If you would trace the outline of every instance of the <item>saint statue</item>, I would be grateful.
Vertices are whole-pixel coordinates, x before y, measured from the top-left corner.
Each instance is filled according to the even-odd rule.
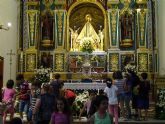
[[[133,25],[133,16],[126,11],[121,17],[121,44],[119,44],[123,47],[132,47],[133,45],[133,34],[132,36],[133,32],[133,27],[132,29]]]
[[[80,51],[81,47],[84,41],[85,42],[87,41],[85,40],[90,40],[90,41],[93,45],[94,51],[102,51],[103,49],[103,38],[104,38],[103,34],[101,30],[100,29],[99,34],[97,34],[94,28],[91,23],[92,19],[91,15],[89,14],[88,14],[85,16],[86,22],[79,34],[78,33],[79,28],[76,30],[72,30],[70,27],[71,35],[71,51]]]
[[[43,16],[41,24],[42,28],[42,40],[53,40],[53,22],[52,17],[48,12]]]

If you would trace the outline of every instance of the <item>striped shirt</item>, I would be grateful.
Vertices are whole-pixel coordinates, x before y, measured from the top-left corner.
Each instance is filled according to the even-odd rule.
[[[31,96],[31,101],[30,110],[34,110],[37,99],[40,97],[40,89],[39,89],[35,91],[35,94],[32,98]]]
[[[114,85],[116,85],[118,89],[118,94],[121,94],[125,92],[124,89],[124,84],[125,80],[123,79],[119,79],[121,80],[114,80]]]

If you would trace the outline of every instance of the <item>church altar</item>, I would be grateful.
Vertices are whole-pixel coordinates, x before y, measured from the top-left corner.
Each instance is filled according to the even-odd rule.
[[[79,82],[81,83],[64,83],[64,87],[62,88],[66,89],[79,90],[92,90],[90,89],[95,90],[105,90],[103,89],[107,86],[106,85],[105,83],[94,83],[96,82],[88,83],[83,83]]]
[[[136,73],[148,72],[150,78],[156,76],[152,76],[158,73],[158,45],[155,31],[156,27],[156,22],[154,18],[155,14],[155,1],[139,0],[66,0],[39,0],[27,0],[25,1],[21,1],[21,11],[20,20],[22,20],[20,27],[21,30],[19,34],[24,34],[20,36],[17,58],[18,64],[17,73],[23,73],[26,79],[32,78],[36,73],[36,69],[40,68],[41,66],[45,68],[51,68],[53,74],[60,73],[63,80],[68,80],[68,74],[70,79],[82,79],[82,76],[77,73],[84,73],[92,75],[92,73],[108,73],[104,78],[112,76],[112,72],[119,70],[123,71],[125,66],[130,62],[136,66]],[[85,64],[86,56],[85,52],[89,52],[88,63]],[[83,46],[87,47],[85,51],[83,50]],[[101,76],[96,79],[104,79]],[[125,61],[127,57],[130,61]],[[83,66],[88,64],[91,66]]]

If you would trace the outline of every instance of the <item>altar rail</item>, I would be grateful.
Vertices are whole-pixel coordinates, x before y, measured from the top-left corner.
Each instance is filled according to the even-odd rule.
[[[80,90],[105,90],[103,89],[107,86],[106,85],[105,83],[84,83],[80,82],[82,83],[64,83],[64,87],[65,89]]]

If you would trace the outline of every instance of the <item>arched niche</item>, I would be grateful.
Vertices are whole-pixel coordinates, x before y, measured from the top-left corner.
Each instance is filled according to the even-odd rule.
[[[104,35],[104,45],[105,47],[106,35],[106,31],[107,27],[106,22],[106,13],[104,7],[98,2],[76,2],[69,8],[67,16],[67,50],[70,50],[71,44],[71,38],[70,29],[76,30],[78,34],[80,33],[86,22],[85,16],[89,14],[90,15],[92,19],[91,23],[93,27],[97,34],[98,32],[99,34],[99,30],[101,29]]]

